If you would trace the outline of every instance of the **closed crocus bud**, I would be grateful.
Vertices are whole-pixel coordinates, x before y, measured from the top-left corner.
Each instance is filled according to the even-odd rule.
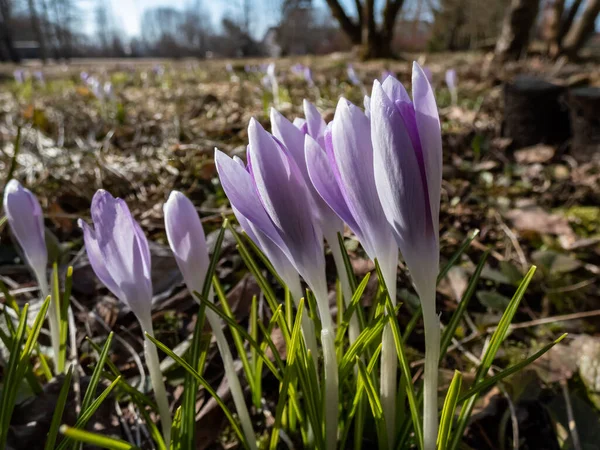
[[[151,313],[152,299],[151,263],[148,242],[140,226],[133,218],[125,202],[119,198],[115,198],[105,190],[98,190],[92,200],[91,215],[94,226],[93,228],[80,219],[78,223],[83,230],[85,247],[91,265],[98,278],[118,299],[127,304],[136,316],[144,332],[153,335]],[[163,437],[167,443],[170,439],[171,419],[168,401],[161,371],[156,347],[145,338],[144,343],[145,356],[162,423]]]
[[[21,247],[27,264],[32,268],[40,286],[41,294],[45,297],[48,293],[48,284],[46,272],[48,256],[45,240],[45,232],[43,214],[39,202],[32,192],[25,188],[16,180],[11,179],[5,188],[3,201],[5,213],[12,232]]]
[[[436,281],[439,264],[439,217],[442,159],[442,147],[440,123],[434,94],[426,75],[418,65],[414,63],[412,80],[413,96],[412,101],[401,83],[389,76],[383,84],[376,81],[373,88],[371,103],[371,127],[374,152],[374,169],[377,191],[387,219],[392,227],[396,240],[406,262],[422,305],[425,330],[426,349],[424,379],[424,449],[435,449],[437,432],[437,374],[439,355],[439,324],[435,304]]]
[[[165,223],[168,240],[187,287],[192,292],[202,292],[203,284],[208,270],[209,260],[204,231],[198,214],[190,200],[180,192],[173,190],[164,206]],[[220,318],[213,310],[206,311],[206,316],[213,331],[224,364],[225,372],[232,394],[233,399],[247,440],[251,449],[256,449],[256,440],[249,413],[245,402],[242,388],[234,366],[234,361],[228,344],[223,332]]]
[[[192,202],[183,194],[173,190],[163,208],[164,212],[167,238],[185,282],[190,291],[201,293],[209,264],[209,258],[204,231],[199,216]]]

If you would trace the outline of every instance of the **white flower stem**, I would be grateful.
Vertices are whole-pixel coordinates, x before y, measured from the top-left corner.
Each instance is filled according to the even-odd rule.
[[[353,294],[350,287],[350,283],[344,262],[342,253],[337,236],[337,233],[327,233],[326,240],[332,252],[338,276],[342,289],[345,306],[348,307],[351,302]],[[350,344],[354,343],[360,333],[360,328],[357,315],[355,314],[351,317],[348,329],[349,339]]]
[[[151,382],[159,412],[164,440],[168,447],[170,444],[170,440],[172,420],[165,386],[160,368],[160,364],[156,346],[145,336],[144,343],[144,349],[146,364],[149,371]],[[154,337],[152,323],[144,323],[140,322],[143,331]]]
[[[322,326],[321,333],[321,342],[323,347],[324,365],[324,388],[322,391],[324,394],[324,408],[326,449],[331,450],[335,449],[337,445],[338,417],[339,398],[338,365],[335,347],[335,334],[333,328],[333,322],[329,306],[326,284],[324,278],[319,290],[312,286],[315,296],[318,308]]]
[[[422,305],[425,337],[424,392],[423,420],[424,450],[435,450],[438,430],[438,399],[437,395],[438,381],[438,371],[440,348],[440,331],[439,320],[435,308],[435,283],[432,287],[428,287],[425,295],[420,296]]]
[[[52,348],[53,352],[54,370],[56,374],[65,369],[64,367],[59,367],[60,363],[59,355],[60,355],[60,299],[54,298],[53,292],[50,291],[45,273],[42,270],[42,273],[36,273],[36,275],[41,294],[41,300],[44,301],[49,294],[52,295],[48,311],[48,321]]]
[[[206,310],[206,317],[212,329],[224,365],[225,375],[230,388],[231,393],[242,427],[246,439],[251,450],[257,450],[256,438],[249,412],[246,403],[237,372],[235,370],[233,357],[228,343],[221,327],[221,321],[217,314],[211,310]]]
[[[382,343],[380,385],[380,395],[384,417],[386,422],[387,435],[389,448],[395,448],[394,443],[396,428],[395,424],[396,416],[397,376],[398,356],[390,323],[384,329]],[[379,260],[381,270],[386,284],[392,305],[396,306],[396,279],[397,269],[398,253],[396,250],[394,254],[389,261]]]
[[[334,450],[337,446],[338,411],[339,403],[338,380],[338,368],[334,341],[335,337],[331,330],[323,328],[321,332],[321,339],[323,347],[325,378],[325,427],[326,449],[330,450]]]

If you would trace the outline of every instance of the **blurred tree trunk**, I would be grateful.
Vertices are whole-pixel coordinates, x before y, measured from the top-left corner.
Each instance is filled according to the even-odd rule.
[[[547,45],[547,52],[550,57],[554,58],[559,54],[561,45],[561,37],[560,39],[562,17],[564,12],[565,0],[555,0],[547,3],[547,9],[545,12],[545,18],[543,27],[544,35]]]
[[[393,56],[391,45],[393,38],[395,25],[397,16],[402,7],[404,0],[386,0],[382,13],[382,21],[381,26],[377,27],[376,19],[377,13],[375,6],[375,0],[355,0],[355,5],[358,12],[357,22],[353,21],[346,13],[342,5],[339,0],[326,0],[334,18],[338,21],[341,29],[355,46],[360,46],[360,56],[365,59],[380,58],[387,58]]]
[[[539,0],[512,0],[504,19],[502,29],[495,50],[496,58],[501,61],[518,59],[527,49],[529,42],[532,28],[534,24],[539,8]]]
[[[40,57],[43,63],[47,62],[46,61],[46,50],[44,32],[43,34],[38,15],[36,9],[35,4],[35,0],[28,0],[29,14],[30,14],[31,24],[33,31],[34,32],[39,45]]]
[[[575,57],[584,44],[594,31],[595,21],[600,11],[600,0],[588,0],[581,16],[570,28],[564,39],[562,47],[562,52],[567,56],[571,58]]]
[[[0,49],[3,45],[7,56],[12,62],[19,62],[20,58],[14,46],[11,22],[11,4],[10,0],[0,0]]]
[[[572,25],[579,9],[583,1],[584,0],[574,0],[571,5],[565,17],[561,22],[559,34],[558,38],[561,43],[562,41]]]

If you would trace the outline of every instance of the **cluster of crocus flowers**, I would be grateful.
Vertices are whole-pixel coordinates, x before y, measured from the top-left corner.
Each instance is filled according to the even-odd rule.
[[[371,97],[365,96],[365,112],[345,99],[340,99],[332,122],[327,126],[314,106],[305,101],[305,119],[296,119],[293,125],[274,110],[271,115],[272,135],[253,119],[249,127],[248,166],[217,151],[215,158],[222,185],[231,202],[235,215],[246,232],[268,256],[284,280],[299,284],[291,267],[304,279],[315,294],[323,327],[322,339],[327,394],[337,393],[337,385],[333,387],[334,363],[328,360],[328,347],[332,324],[326,296],[322,235],[334,249],[332,236],[343,222],[354,232],[369,257],[379,262],[392,302],[396,302],[396,273],[399,248],[403,256],[422,304],[426,339],[424,406],[424,445],[427,450],[435,448],[437,429],[437,367],[439,356],[439,325],[435,305],[435,290],[439,261],[439,214],[442,156],[440,123],[433,91],[426,73],[415,63],[413,67],[412,99],[398,80],[388,75],[383,82],[375,81]],[[390,327],[384,329],[381,371],[381,398],[391,443],[394,437],[397,358]],[[328,446],[335,442],[337,422],[336,411],[325,411]]]

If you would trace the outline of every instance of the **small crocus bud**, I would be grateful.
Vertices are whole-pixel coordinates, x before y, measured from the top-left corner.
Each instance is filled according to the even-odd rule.
[[[164,206],[165,226],[168,240],[186,284],[191,291],[201,293],[209,264],[208,251],[204,231],[198,213],[190,200],[183,193],[173,190]]]
[[[374,152],[374,168],[377,190],[384,211],[411,274],[412,279],[421,301],[425,330],[425,342],[426,348],[424,378],[424,449],[435,449],[438,419],[437,412],[437,375],[439,355],[440,333],[435,303],[436,281],[439,264],[439,218],[442,160],[441,128],[434,94],[426,75],[418,64],[414,63],[412,82],[413,95],[412,101],[401,83],[390,76],[383,84],[375,81],[371,101],[371,127]]]
[[[191,201],[180,192],[172,191],[164,207],[165,223],[168,240],[187,287],[192,292],[202,292],[204,281],[207,274],[209,263],[208,251],[203,228],[198,214]],[[221,321],[216,313],[212,310],[206,312],[206,316],[211,326],[224,364],[225,372],[236,408],[241,421],[244,432],[251,449],[256,449],[256,440],[249,413],[245,402],[242,388],[234,366],[234,362],[232,354],[222,329]]]
[[[48,254],[45,239],[45,232],[43,214],[39,202],[32,192],[25,188],[16,180],[12,178],[5,188],[3,201],[5,213],[12,232],[21,247],[26,261],[33,271],[39,283],[41,292],[44,297],[48,294],[48,284],[46,270],[48,259]]]
[[[78,222],[84,233],[84,242],[89,261],[95,273],[102,283],[121,301],[128,305],[136,316],[144,332],[153,335],[151,313],[152,299],[151,263],[148,242],[140,226],[133,218],[125,202],[119,198],[115,198],[105,190],[98,190],[92,199],[91,212],[93,228],[80,219]],[[157,350],[154,344],[145,338],[144,344],[145,356],[162,423],[163,436],[166,442],[170,441],[171,419],[165,386],[162,377]]]

